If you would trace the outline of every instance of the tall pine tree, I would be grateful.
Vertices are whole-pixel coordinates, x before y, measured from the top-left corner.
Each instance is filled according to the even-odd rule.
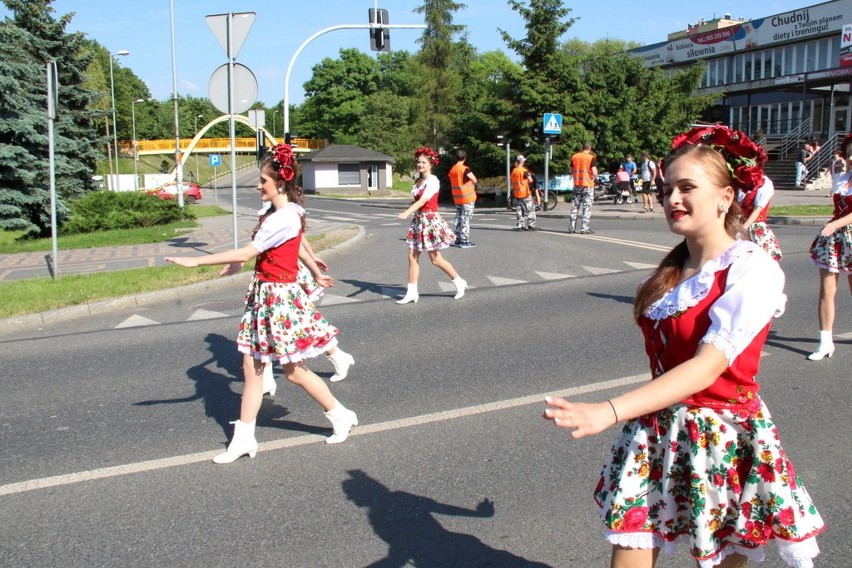
[[[0,87],[6,95],[0,99],[0,229],[23,231],[31,236],[46,236],[50,234],[46,75],[45,62],[55,60],[58,68],[59,102],[54,129],[54,143],[56,182],[60,219],[68,213],[65,203],[93,189],[92,174],[95,168],[100,138],[95,125],[96,111],[90,109],[96,94],[84,88],[85,72],[92,55],[82,34],[68,34],[64,31],[72,17],[70,13],[57,20],[53,16],[52,0],[2,0],[13,16],[0,23]]]

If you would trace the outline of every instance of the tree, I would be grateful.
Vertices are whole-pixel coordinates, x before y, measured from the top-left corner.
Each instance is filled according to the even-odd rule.
[[[571,96],[580,86],[575,62],[560,49],[560,39],[576,21],[568,16],[572,10],[564,7],[562,0],[531,0],[528,6],[516,0],[509,0],[509,4],[525,21],[526,37],[519,39],[512,38],[505,30],[499,30],[504,41],[520,58],[524,71],[517,79],[516,91],[511,99],[517,107],[514,120],[505,125],[505,131],[515,146],[523,150],[524,154],[532,157],[531,163],[542,161],[543,148],[540,130],[542,117],[545,112],[553,112],[565,115],[572,109]],[[563,124],[563,139],[570,140],[577,138],[576,127],[570,122]]]
[[[415,12],[423,15],[427,27],[417,42],[421,45],[417,58],[423,68],[418,85],[418,89],[422,102],[422,112],[418,118],[419,143],[428,144],[438,149],[444,146],[447,140],[446,135],[452,121],[452,115],[456,102],[456,95],[460,82],[460,75],[456,70],[465,68],[458,65],[455,38],[465,30],[464,26],[453,23],[453,13],[467,6],[452,0],[423,0],[422,4],[415,8]]]
[[[299,123],[293,123],[292,131],[294,135],[328,139],[335,143],[346,144],[356,143],[358,133],[357,128],[361,119],[365,114],[368,97],[379,91],[382,80],[379,64],[376,60],[356,49],[340,49],[340,58],[335,60],[326,57],[319,65],[314,66],[312,77],[304,84],[306,99],[298,112]]]
[[[0,79],[4,94],[0,102],[0,227],[6,230],[20,230],[31,236],[46,236],[50,234],[49,187],[46,100],[46,80],[45,61],[56,60],[58,69],[59,101],[54,129],[56,185],[60,221],[67,212],[65,203],[93,189],[92,175],[98,155],[97,146],[103,140],[96,129],[97,111],[91,109],[96,95],[85,87],[86,79],[85,73],[92,56],[82,35],[64,33],[72,15],[65,15],[57,20],[53,16],[52,0],[2,0],[13,16],[0,23]]]

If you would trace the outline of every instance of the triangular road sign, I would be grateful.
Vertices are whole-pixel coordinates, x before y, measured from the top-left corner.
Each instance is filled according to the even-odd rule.
[[[228,44],[228,20],[229,16],[233,16],[231,26],[232,46],[231,60],[236,58],[256,18],[256,13],[252,12],[221,14],[205,16],[206,22],[225,52],[226,56],[229,55]]]

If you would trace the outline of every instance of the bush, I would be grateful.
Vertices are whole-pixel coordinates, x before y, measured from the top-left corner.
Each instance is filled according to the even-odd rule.
[[[141,192],[121,192],[100,191],[90,193],[71,203],[71,219],[61,227],[61,234],[86,233],[105,230],[138,228],[166,224],[195,217],[185,208],[181,210],[176,201],[166,200]]]

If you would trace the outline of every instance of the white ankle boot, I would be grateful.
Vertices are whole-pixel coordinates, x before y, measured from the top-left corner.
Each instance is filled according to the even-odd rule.
[[[270,396],[274,396],[277,389],[277,384],[274,378],[273,371],[273,363],[269,362],[264,366],[262,389],[263,394],[269,394]]]
[[[331,444],[341,443],[346,440],[352,427],[358,424],[357,415],[352,411],[347,409],[341,404],[337,402],[335,407],[329,411],[325,412],[325,416],[331,421],[333,428],[333,435],[326,439],[326,443]]]
[[[343,352],[338,346],[332,355],[327,355],[329,360],[335,368],[335,373],[330,378],[330,382],[337,382],[346,378],[350,367],[354,364],[354,358],[349,353]]]
[[[230,443],[225,452],[218,455],[213,458],[213,462],[219,464],[226,464],[234,461],[246,454],[251,458],[255,457],[258,446],[255,436],[255,427],[256,421],[252,421],[248,423],[239,420],[231,422],[234,426],[234,434]]]
[[[415,282],[414,284],[409,283],[407,286],[407,291],[405,295],[401,300],[397,301],[397,304],[406,304],[412,302],[417,303],[419,298],[418,290],[418,286]]]
[[[464,296],[466,287],[467,287],[467,282],[459,276],[458,276],[451,281],[456,287],[457,291],[453,299],[460,299]]]
[[[822,360],[825,357],[832,358],[835,348],[833,342],[832,334],[831,330],[820,330],[820,342],[817,351],[808,355],[807,359],[814,361]]]

